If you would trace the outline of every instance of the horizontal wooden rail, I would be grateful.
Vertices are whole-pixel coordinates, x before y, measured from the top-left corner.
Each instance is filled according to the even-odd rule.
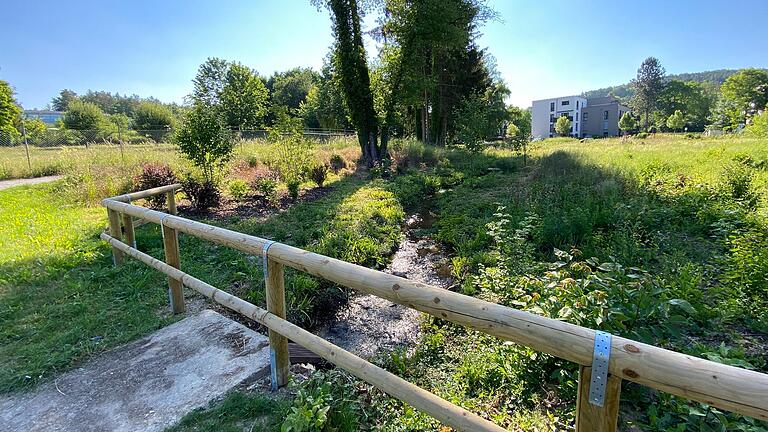
[[[462,431],[503,431],[506,430],[413,384],[273,314],[248,302],[204,282],[180,270],[136,249],[103,232],[100,237],[126,255],[134,258],[165,274],[170,278],[196,291],[210,299],[259,323],[308,349],[328,361],[338,366],[387,393],[431,415],[445,424]]]
[[[267,257],[290,267],[366,293],[372,294],[409,307],[585,366],[591,366],[594,341],[594,330],[503,306],[363,267],[275,242],[269,248]],[[612,375],[672,394],[759,419],[768,421],[768,375],[702,359],[620,337],[613,337],[609,370]],[[268,240],[213,226],[152,210],[107,199],[101,203],[109,209],[161,224],[191,235],[255,255],[261,255]]]
[[[127,194],[116,196],[108,199],[112,200],[126,203],[127,202],[148,198],[155,195],[171,192],[174,192],[182,188],[182,185],[177,183],[178,184],[173,184],[154,188]]]

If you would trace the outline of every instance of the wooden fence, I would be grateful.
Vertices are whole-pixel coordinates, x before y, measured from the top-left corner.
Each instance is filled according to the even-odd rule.
[[[273,387],[287,384],[289,369],[288,339],[295,342],[352,374],[458,430],[469,431],[498,431],[502,428],[398,377],[287,321],[286,316],[283,270],[285,266],[400,304],[575,363],[580,365],[576,421],[577,431],[616,431],[622,380],[628,380],[662,391],[762,420],[768,420],[768,375],[718,363],[615,336],[601,347],[602,334],[594,330],[503,306],[331,258],[287,245],[190,220],[176,216],[175,194],[181,186],[176,184],[102,200],[109,217],[109,233],[100,237],[111,244],[115,264],[119,265],[125,255],[138,259],[168,276],[170,303],[174,313],[184,312],[183,286],[193,289],[214,301],[267,327],[273,360],[271,364]],[[265,267],[267,311],[180,271],[178,237],[180,232],[261,257],[267,262]],[[135,249],[134,218],[161,225],[165,254],[165,263]],[[130,203],[157,194],[167,194],[168,213],[151,210]],[[602,403],[589,400],[590,390],[601,394]],[[601,373],[599,361],[605,361],[608,375]],[[598,349],[608,354],[596,356]]]

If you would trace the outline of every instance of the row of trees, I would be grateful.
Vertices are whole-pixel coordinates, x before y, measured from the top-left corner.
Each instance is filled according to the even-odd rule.
[[[729,76],[719,88],[715,83],[673,80],[666,79],[665,72],[658,59],[649,56],[641,65],[636,77],[631,84],[634,91],[630,104],[640,121],[640,127],[645,130],[679,130],[686,128],[691,131],[702,131],[709,126],[729,131],[750,123],[753,117],[768,105],[768,73],[760,69],[743,69]]]
[[[500,135],[509,117],[504,101],[509,91],[496,74],[492,58],[476,45],[478,30],[487,21],[494,18],[494,12],[481,0],[426,0],[415,2],[404,0],[383,0],[379,2],[362,2],[355,0],[314,0],[316,6],[329,10],[335,40],[329,62],[344,97],[350,120],[356,130],[364,158],[372,163],[386,155],[388,141],[392,135],[411,134],[426,142],[442,145],[455,141],[471,146],[488,137]],[[370,62],[366,53],[361,18],[365,13],[379,13],[379,25],[371,32],[380,46],[376,59]]]

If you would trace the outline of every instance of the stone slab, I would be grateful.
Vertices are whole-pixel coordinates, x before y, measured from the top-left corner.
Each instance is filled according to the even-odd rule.
[[[0,397],[0,431],[160,431],[178,422],[186,413],[208,404],[245,380],[269,367],[269,349],[266,337],[210,310],[205,310],[141,339],[103,354],[31,392]]]

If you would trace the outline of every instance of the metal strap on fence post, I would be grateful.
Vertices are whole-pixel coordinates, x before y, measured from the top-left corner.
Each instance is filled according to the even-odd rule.
[[[611,343],[612,335],[606,332],[595,330],[595,337],[589,396],[589,402],[594,405],[602,407],[604,403],[608,376],[609,363],[611,350]]]

